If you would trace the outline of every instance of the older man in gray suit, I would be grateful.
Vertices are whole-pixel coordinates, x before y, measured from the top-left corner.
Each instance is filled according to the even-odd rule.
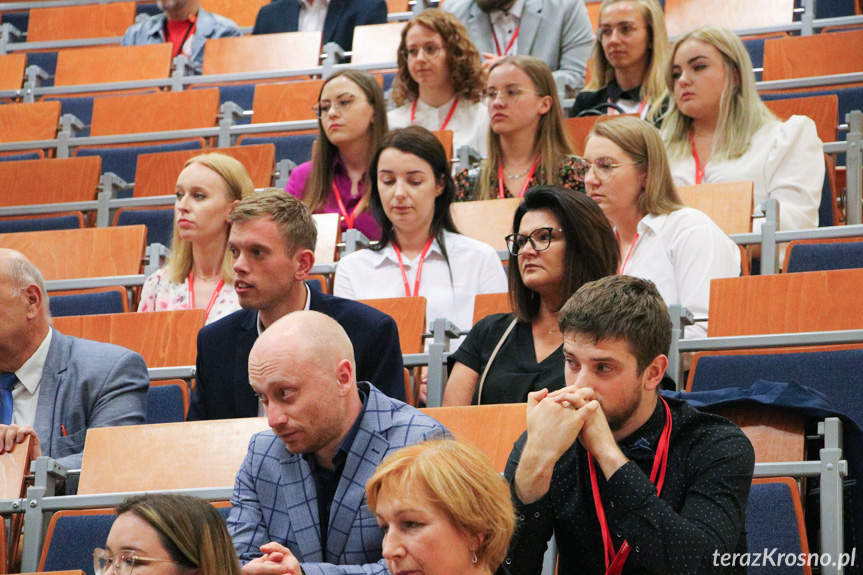
[[[486,67],[504,55],[530,55],[545,61],[552,70],[559,94],[567,97],[573,95],[584,86],[586,66],[595,38],[584,0],[447,0],[441,9],[451,12],[463,22],[471,39],[486,59]]]
[[[380,462],[393,450],[431,438],[449,437],[449,433],[440,423],[398,400],[389,398],[368,382],[356,382],[353,348],[345,331],[334,319],[315,311],[294,311],[275,322],[256,340],[249,357],[249,382],[265,408],[271,430],[253,435],[245,461],[237,475],[228,526],[246,575],[310,575],[387,574],[386,562],[382,558],[382,532],[366,504],[365,484]]]
[[[28,436],[32,437],[34,456],[48,455],[70,469],[80,469],[85,438],[88,428],[141,424],[145,424],[147,391],[149,382],[146,365],[140,355],[118,346],[66,336],[52,328],[42,274],[27,258],[14,250],[0,249],[0,381],[0,453],[11,450]]]

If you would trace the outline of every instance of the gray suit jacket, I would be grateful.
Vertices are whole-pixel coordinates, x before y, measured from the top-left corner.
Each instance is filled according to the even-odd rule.
[[[590,56],[595,37],[584,0],[526,0],[521,19],[517,47],[517,54],[534,56],[546,62],[553,72],[559,94],[574,93],[583,87],[587,61]],[[480,9],[474,0],[447,0],[441,9],[453,13],[465,24],[470,38],[481,52],[495,53],[490,17]]]
[[[55,459],[69,469],[80,469],[86,432],[89,428],[125,425],[137,425],[146,423],[146,405],[149,380],[146,366],[141,355],[119,346],[67,336],[54,329],[40,384],[34,428],[40,441],[42,453]]]
[[[237,475],[227,526],[240,560],[244,563],[261,556],[260,546],[273,540],[288,547],[301,563],[305,575],[387,575],[386,563],[382,559],[382,531],[366,505],[365,484],[386,456],[402,447],[433,438],[451,438],[450,433],[439,422],[400,401],[389,398],[370,384],[362,382],[357,385],[368,394],[363,417],[351,447],[332,503],[328,526],[327,549],[322,548],[316,486],[310,467],[302,455],[289,452],[284,442],[270,430],[256,434],[251,439],[248,453]]]
[[[205,43],[207,39],[240,36],[239,30],[236,24],[230,19],[199,9],[196,24],[195,33],[192,38],[191,57],[197,75],[201,73],[203,64]],[[128,46],[157,44],[165,42],[165,25],[166,17],[163,12],[150,17],[129,27],[122,38],[121,45]]]

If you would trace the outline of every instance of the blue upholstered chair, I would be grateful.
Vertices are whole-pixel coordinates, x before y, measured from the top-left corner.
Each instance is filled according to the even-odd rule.
[[[57,317],[119,313],[127,312],[127,306],[123,304],[125,296],[121,288],[108,291],[51,296],[49,300],[49,306],[52,317]]]
[[[787,264],[784,271],[789,273],[859,268],[863,268],[863,241],[856,239],[853,241],[808,242],[808,241],[791,242],[787,252]]]
[[[756,480],[751,487],[746,512],[747,550],[752,554],[760,553],[762,558],[760,567],[749,566],[748,573],[779,575],[810,575],[812,570],[807,566],[788,566],[784,560],[778,565],[764,565],[763,555],[765,550],[776,549],[774,559],[780,554],[792,554],[798,557],[802,553],[809,553],[808,544],[803,523],[802,508],[796,483],[791,478],[775,478],[767,480]]]

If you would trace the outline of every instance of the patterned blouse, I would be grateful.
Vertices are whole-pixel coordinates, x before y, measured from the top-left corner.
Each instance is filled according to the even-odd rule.
[[[166,272],[163,267],[148,277],[143,286],[138,309],[139,312],[162,311],[192,309],[190,305],[188,277],[183,283],[176,283],[169,281],[165,276]],[[237,295],[231,282],[226,282],[222,288],[205,323],[209,324],[231,313],[240,309]]]
[[[584,180],[587,169],[587,163],[581,158],[577,156],[566,156],[561,165],[559,177],[560,184],[564,187],[579,192],[585,193]],[[455,174],[456,196],[455,201],[469,201],[478,199],[480,174],[485,161],[473,167],[461,170]],[[544,169],[540,166],[531,178],[527,189],[547,182]],[[505,180],[504,186],[506,198],[517,197],[521,189],[511,189]],[[498,183],[496,174],[491,181],[492,189],[497,190]]]

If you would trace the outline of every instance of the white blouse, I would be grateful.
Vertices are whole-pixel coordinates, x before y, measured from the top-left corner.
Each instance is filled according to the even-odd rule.
[[[422,268],[418,295],[427,298],[426,318],[429,326],[435,318],[447,318],[461,330],[468,331],[473,324],[474,298],[479,294],[507,292],[507,279],[499,256],[491,246],[462,235],[445,231],[443,235],[449,261],[448,267],[437,240],[433,241]],[[365,249],[346,255],[338,262],[333,289],[334,296],[357,300],[381,298],[405,297],[406,293],[398,258],[390,242],[380,251]],[[403,259],[408,284],[413,291],[420,256],[413,260]],[[461,344],[463,338],[451,342],[450,350],[454,351]]]
[[[168,280],[165,276],[165,268],[161,268],[147,278],[142,289],[138,310],[140,312],[192,309],[189,294],[189,287],[188,278],[182,283],[175,283]],[[238,297],[231,282],[225,282],[206,320],[207,325],[231,313],[240,309]]]
[[[742,157],[732,160],[716,161],[710,160],[705,167],[703,183],[733,182],[750,180],[754,182],[754,202],[756,209],[768,198],[776,198],[780,205],[780,230],[793,230],[818,227],[818,215],[825,169],[822,143],[818,137],[815,124],[810,118],[803,116],[793,116],[784,122],[768,122],[753,136],[749,150]],[[675,185],[695,185],[695,162],[691,154],[672,162],[671,168]],[[759,231],[764,219],[754,219],[752,231]]]
[[[646,215],[639,223],[637,229],[638,237],[621,273],[649,280],[654,283],[667,304],[681,304],[688,308],[696,318],[706,318],[708,313],[710,283],[712,279],[740,276],[741,270],[741,255],[738,247],[706,214],[692,208],[683,208],[666,215]],[[685,329],[685,338],[706,337],[707,322],[699,322]]]
[[[472,147],[479,151],[482,156],[487,156],[487,142],[489,126],[488,108],[482,102],[472,103],[461,98],[446,127],[453,132],[453,146],[456,153],[460,147],[467,145]],[[422,102],[421,100],[417,101],[414,125],[422,126],[430,131],[440,131],[454,102],[454,98],[440,107],[433,107]],[[410,125],[411,111],[414,102],[412,101],[388,112],[388,123],[390,129],[406,127]]]

